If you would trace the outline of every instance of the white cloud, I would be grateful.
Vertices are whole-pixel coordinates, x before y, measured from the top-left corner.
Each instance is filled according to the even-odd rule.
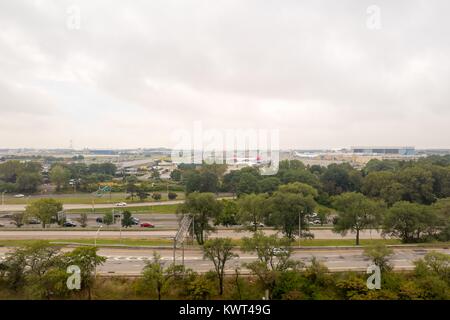
[[[419,147],[450,147],[450,104],[448,85],[450,78],[448,1],[377,1],[381,11],[382,29],[375,31],[366,28],[368,0],[324,1],[190,0],[132,1],[80,1],[21,0],[0,2],[0,137],[0,147],[62,147],[73,139],[77,147],[132,147],[171,146],[170,133],[179,128],[191,129],[194,121],[202,121],[205,127],[221,129],[255,127],[280,129],[282,147],[342,147],[359,144],[396,145],[415,145]],[[67,29],[67,7],[77,5],[81,11],[80,30]]]

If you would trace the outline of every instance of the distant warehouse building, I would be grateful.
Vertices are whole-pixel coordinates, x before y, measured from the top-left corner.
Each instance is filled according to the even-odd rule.
[[[391,155],[409,156],[413,156],[416,154],[415,149],[414,147],[352,147],[351,149],[352,153],[361,154],[370,154]]]

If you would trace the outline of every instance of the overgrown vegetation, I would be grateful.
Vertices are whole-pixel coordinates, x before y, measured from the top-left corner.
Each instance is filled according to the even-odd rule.
[[[270,299],[309,300],[331,299],[336,300],[351,300],[398,299],[402,300],[423,299],[450,299],[450,256],[442,253],[430,252],[422,259],[416,261],[414,270],[410,272],[393,272],[389,262],[390,250],[382,246],[375,246],[367,249],[365,253],[373,263],[380,264],[381,272],[381,290],[368,290],[366,283],[367,277],[365,273],[349,272],[331,273],[324,264],[315,258],[306,265],[292,259],[288,238],[278,239],[257,233],[251,238],[246,239],[245,249],[256,254],[257,260],[244,266],[252,273],[244,276],[240,269],[236,268],[234,273],[224,275],[222,267],[231,259],[235,258],[230,241],[222,238],[205,244],[205,258],[216,262],[214,270],[205,274],[199,274],[188,268],[162,261],[157,253],[143,270],[140,278],[112,277],[95,277],[95,268],[106,261],[98,255],[96,248],[90,247],[77,248],[70,252],[63,253],[59,249],[44,242],[36,242],[17,249],[7,255],[6,259],[0,264],[0,299],[191,299],[195,300],[214,299],[260,299],[268,294]],[[66,284],[70,273],[66,272],[69,265],[78,265],[81,272],[81,286],[79,290],[69,290]]]

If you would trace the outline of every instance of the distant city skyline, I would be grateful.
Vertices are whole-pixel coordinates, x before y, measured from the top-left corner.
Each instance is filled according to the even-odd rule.
[[[201,121],[206,129],[278,129],[281,149],[307,149],[348,148],[355,145],[386,146],[412,145],[419,149],[431,148],[442,149],[450,148],[450,41],[449,1],[441,0],[427,2],[416,0],[378,1],[374,7],[372,2],[355,0],[335,1],[256,1],[220,0],[216,1],[190,0],[186,1],[162,0],[136,2],[108,1],[107,10],[103,1],[82,1],[19,0],[0,2],[0,148],[68,148],[72,142],[73,148],[114,149],[164,147],[173,148],[172,133],[180,129],[191,130],[194,122]]]

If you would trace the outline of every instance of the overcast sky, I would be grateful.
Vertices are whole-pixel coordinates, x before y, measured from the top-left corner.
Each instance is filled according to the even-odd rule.
[[[368,1],[200,0],[122,1],[0,0],[0,147],[68,147],[71,139],[75,148],[173,147],[172,133],[178,129],[191,129],[195,121],[200,121],[205,129],[279,129],[281,148],[333,148],[357,145],[410,145],[422,148],[450,147],[450,1]],[[378,17],[371,4],[380,9]]]

